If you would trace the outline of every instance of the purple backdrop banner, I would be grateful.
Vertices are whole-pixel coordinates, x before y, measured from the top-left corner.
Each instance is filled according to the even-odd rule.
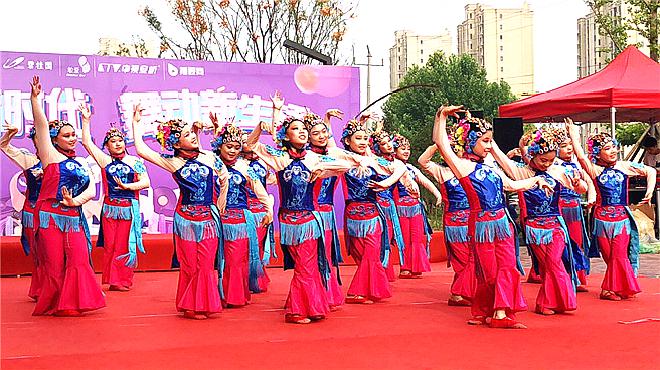
[[[261,120],[269,121],[271,116],[270,96],[278,89],[285,99],[284,113],[299,114],[308,109],[321,115],[328,109],[338,108],[351,117],[359,111],[359,69],[352,67],[238,63],[53,54],[14,52],[0,52],[0,122],[7,122],[20,130],[11,144],[34,151],[33,145],[26,135],[33,123],[30,101],[29,81],[35,73],[42,78],[44,109],[49,120],[62,119],[74,124],[80,137],[80,117],[77,108],[80,103],[87,103],[92,109],[92,136],[97,145],[101,144],[105,132],[113,122],[127,132],[129,153],[133,155],[131,121],[134,105],[139,102],[145,110],[143,117],[147,135],[145,139],[156,151],[161,149],[154,139],[157,120],[180,118],[189,122],[199,120],[207,122],[209,112],[216,112],[223,122],[233,117],[240,127],[251,131]],[[141,193],[140,205],[146,233],[171,232],[172,216],[178,190],[169,173],[147,163],[152,188]],[[25,182],[20,169],[2,153],[0,163],[0,235],[18,235],[21,227],[18,212],[23,206]],[[97,196],[83,207],[94,234],[98,228],[98,218],[103,198],[99,168],[80,144],[77,149],[78,156],[86,157],[94,173]],[[343,211],[343,192],[338,191],[335,198],[339,214]],[[342,123],[334,120],[332,130],[338,134],[342,131]],[[204,148],[209,149],[210,135],[201,135]],[[269,187],[269,192],[275,195],[277,204],[277,188]]]

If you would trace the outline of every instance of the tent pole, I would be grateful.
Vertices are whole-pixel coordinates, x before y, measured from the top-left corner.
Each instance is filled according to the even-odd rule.
[[[616,137],[616,129],[615,131],[616,123],[616,109],[615,107],[611,107],[610,109],[611,117],[611,135],[614,140]]]

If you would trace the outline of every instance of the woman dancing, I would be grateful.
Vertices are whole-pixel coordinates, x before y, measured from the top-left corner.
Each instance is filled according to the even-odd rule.
[[[591,134],[588,139],[589,160],[579,144],[579,134],[578,129],[569,117],[566,122],[574,151],[582,167],[592,179],[597,191],[597,200],[594,212],[594,220],[592,248],[588,257],[598,257],[598,251],[593,247],[598,246],[607,267],[601,287],[600,299],[618,301],[632,298],[641,291],[636,276],[639,263],[639,248],[637,235],[637,227],[628,207],[628,177],[645,176],[647,181],[647,191],[641,203],[649,203],[656,185],[656,169],[641,164],[618,160],[618,142],[606,133]]]
[[[448,258],[447,264],[453,268],[454,276],[448,301],[448,306],[470,306],[476,290],[477,282],[475,272],[474,252],[468,242],[468,221],[470,213],[470,207],[466,193],[459,181],[448,167],[439,165],[431,160],[437,149],[436,145],[432,145],[419,157],[418,161],[422,169],[430,173],[440,185],[444,207],[443,218],[443,226]]]
[[[85,105],[81,105],[79,109],[82,115],[82,142],[83,146],[101,168],[103,189],[105,195],[101,212],[101,225],[96,246],[104,248],[102,283],[109,284],[109,291],[129,291],[133,284],[134,269],[137,265],[137,251],[144,253],[142,237],[142,222],[139,206],[139,191],[150,186],[150,181],[142,159],[126,153],[125,136],[119,129],[112,127],[106,132],[102,146],[108,150],[108,155],[92,141],[90,128],[91,112]]]
[[[63,121],[48,121],[42,109],[39,97],[42,89],[39,77],[35,76],[31,83],[31,102],[34,120],[37,150],[44,170],[41,189],[35,208],[35,214],[40,218],[34,224],[40,263],[44,265],[41,289],[33,315],[79,316],[82,312],[94,310],[104,307],[105,302],[101,288],[95,277],[90,261],[91,241],[87,224],[81,206],[95,195],[95,187],[90,185],[90,170],[84,159],[76,159],[75,147],[78,142],[74,128],[70,123]]]
[[[458,116],[461,106],[441,107],[437,112],[433,134],[434,141],[451,170],[459,180],[468,197],[470,208],[470,216],[468,224],[468,234],[475,252],[475,260],[478,283],[471,308],[473,317],[467,324],[479,325],[487,323],[494,328],[526,328],[515,320],[515,312],[526,311],[527,307],[522,292],[520,278],[522,267],[518,259],[514,225],[506,213],[503,190],[512,191],[526,190],[538,186],[551,192],[549,184],[540,176],[521,181],[513,181],[482,162],[491,150],[492,142],[492,125],[483,119],[469,118],[461,120],[454,132],[457,144],[463,147],[463,158],[459,158],[452,149],[446,128],[447,116]]]
[[[226,212],[221,215],[224,243],[224,255],[223,290],[225,294],[223,302],[226,307],[234,307],[246,305],[250,302],[250,286],[258,286],[258,278],[264,275],[263,267],[259,252],[259,240],[257,234],[257,227],[265,227],[272,222],[272,204],[259,178],[246,161],[239,157],[242,149],[244,136],[242,130],[230,123],[219,129],[216,116],[212,114],[211,119],[218,132],[211,144],[215,154],[223,163],[226,167],[228,172],[228,188],[226,202]],[[266,214],[260,218],[258,225],[255,217],[248,208],[248,189],[252,190],[262,207],[266,210]]]
[[[43,176],[43,171],[41,163],[37,155],[30,152],[26,149],[22,148],[18,148],[10,144],[11,141],[18,132],[18,128],[14,127],[4,126],[5,133],[0,140],[0,150],[18,166],[23,172],[26,184],[25,198],[21,214],[21,244],[26,255],[31,255],[33,263],[32,270],[30,287],[27,295],[35,301],[37,300],[41,289],[43,271],[43,262],[40,262],[40,253],[37,249],[34,230],[35,208],[41,187]],[[34,126],[27,135],[33,140],[34,147],[37,148]]]
[[[526,240],[538,264],[538,271],[541,278],[541,286],[537,295],[535,312],[544,315],[552,315],[556,313],[575,310],[577,306],[575,286],[579,284],[575,273],[573,257],[567,230],[559,209],[559,199],[561,188],[566,188],[576,193],[586,193],[587,183],[578,176],[570,177],[563,166],[554,165],[558,147],[555,135],[550,130],[538,129],[527,146],[528,165],[521,167],[511,160],[493,143],[492,154],[508,176],[518,181],[534,177],[541,177],[553,187],[553,192],[549,195],[541,189],[535,188],[522,191],[523,195],[520,199],[522,208],[526,210],[524,226]]]
[[[224,212],[224,204],[227,192],[227,169],[220,160],[216,160],[212,152],[201,149],[198,137],[199,126],[186,123],[180,120],[173,120],[158,123],[157,139],[163,149],[173,151],[173,155],[166,154],[162,155],[151,149],[143,140],[144,129],[140,123],[142,110],[139,104],[134,107],[133,124],[132,122],[136,150],[139,156],[172,174],[180,189],[180,193],[174,216],[174,242],[177,256],[180,263],[180,270],[176,298],[177,310],[184,313],[185,318],[202,320],[221,310],[222,285],[217,283],[223,272],[222,227],[219,212]],[[217,206],[213,203],[214,181],[214,173],[217,173],[221,188]],[[214,274],[214,262],[217,258],[218,275]]]
[[[430,258],[429,244],[433,231],[427,219],[424,203],[419,199],[410,195],[404,185],[398,182],[394,192],[394,198],[405,246],[404,261],[400,268],[399,278],[416,279],[421,278],[422,273],[431,271],[429,258]],[[409,176],[432,193],[436,199],[436,206],[440,206],[442,202],[442,195],[432,182],[419,170],[408,162],[410,155],[410,141],[400,134],[394,134],[392,142],[396,158],[406,165]]]

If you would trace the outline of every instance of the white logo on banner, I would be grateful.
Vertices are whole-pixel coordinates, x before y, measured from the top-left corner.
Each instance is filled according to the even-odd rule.
[[[157,74],[159,65],[133,64],[111,63],[99,63],[98,66],[97,71],[103,73],[115,73],[134,74],[153,75]]]
[[[204,67],[198,66],[180,66],[178,67],[170,63],[167,63],[167,69],[168,75],[172,77],[183,76],[205,76],[205,71]]]
[[[67,66],[66,71],[66,77],[86,77],[87,73],[91,72],[91,66],[86,56],[80,56],[78,59],[78,66]]]
[[[12,69],[21,70],[25,69],[34,70],[53,70],[53,62],[49,60],[26,60],[26,67],[22,64],[25,60],[26,57],[20,56],[13,59],[7,59],[3,64],[3,69]]]

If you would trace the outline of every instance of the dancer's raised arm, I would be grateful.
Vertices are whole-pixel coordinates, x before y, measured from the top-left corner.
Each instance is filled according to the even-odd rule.
[[[578,128],[573,122],[571,118],[565,118],[566,127],[573,146],[574,152],[579,162],[582,167],[592,179],[597,176],[596,166],[590,161],[581,145],[580,146],[581,141],[579,135]]]
[[[433,140],[445,161],[457,177],[461,178],[467,176],[472,170],[472,168],[463,168],[458,164],[462,161],[454,152],[451,147],[451,143],[448,137],[446,121],[448,116],[459,117],[457,112],[461,110],[464,106],[451,106],[447,107],[443,106],[436,111],[433,133]]]
[[[93,158],[100,167],[103,168],[111,162],[111,157],[107,154],[103,152],[101,148],[94,144],[91,136],[91,131],[90,127],[91,119],[91,112],[84,102],[83,104],[80,104],[78,108],[81,113],[82,121],[82,145]]]
[[[58,161],[58,155],[60,155],[62,160],[64,156],[57,152],[50,139],[49,126],[48,121],[42,108],[39,96],[42,91],[42,85],[38,76],[34,76],[30,84],[31,88],[31,94],[30,98],[37,140],[35,143],[44,169],[49,164]]]
[[[138,155],[148,161],[172,173],[176,171],[177,169],[169,159],[164,158],[158,153],[150,148],[143,140],[143,125],[140,124],[141,118],[141,114],[143,110],[139,103],[134,107],[132,123],[134,139],[134,145]]]
[[[13,162],[23,170],[27,170],[37,164],[39,161],[38,157],[34,154],[22,148],[18,148],[10,144],[11,141],[18,132],[18,128],[10,126],[7,123],[3,128],[5,131],[3,135],[0,139],[0,150],[4,152]]]

